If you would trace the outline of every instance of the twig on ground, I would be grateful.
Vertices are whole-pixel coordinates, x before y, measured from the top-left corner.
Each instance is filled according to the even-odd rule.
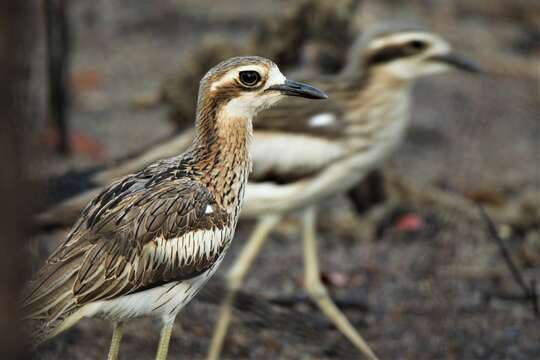
[[[509,250],[504,241],[499,234],[494,223],[482,205],[477,203],[479,211],[486,224],[491,237],[495,240],[503,258],[509,269],[512,275],[512,276],[523,292],[526,300],[531,302],[533,311],[536,317],[540,318],[540,311],[538,294],[536,288],[536,281],[533,279],[528,285],[520,269],[513,259]]]
[[[337,298],[333,297],[333,301],[339,308],[344,309],[356,310],[364,312],[369,311],[368,306],[366,302],[352,297],[341,297]],[[303,295],[276,297],[265,299],[273,304],[284,307],[289,307],[297,305],[303,303],[309,304],[311,300],[307,296]]]

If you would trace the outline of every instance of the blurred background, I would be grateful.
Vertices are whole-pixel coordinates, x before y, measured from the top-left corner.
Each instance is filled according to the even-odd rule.
[[[333,298],[381,359],[540,359],[540,321],[534,311],[534,279],[540,280],[540,2],[533,0],[414,0],[339,0],[257,1],[163,0],[156,2],[137,0],[43,0],[30,4],[6,7],[0,24],[5,30],[0,66],[4,84],[16,84],[3,99],[6,122],[2,137],[4,209],[3,226],[5,251],[2,312],[7,323],[17,289],[22,275],[36,269],[67,234],[69,227],[30,227],[28,203],[34,212],[55,203],[47,188],[47,179],[73,171],[91,170],[137,154],[192,125],[198,80],[213,65],[229,56],[255,54],[273,58],[284,72],[337,73],[344,64],[346,49],[367,28],[381,22],[405,22],[427,27],[450,41],[459,52],[475,60],[485,72],[477,77],[455,72],[419,81],[414,90],[413,123],[403,147],[386,165],[379,180],[384,191],[379,200],[392,205],[385,217],[359,216],[345,197],[327,200],[318,233],[323,279]],[[334,359],[359,358],[355,350],[307,299],[302,288],[303,269],[297,217],[293,214],[280,224],[246,280],[224,348],[223,359]],[[242,221],[228,256],[209,285],[179,316],[170,350],[170,358],[205,358],[223,289],[223,275],[254,224]],[[101,320],[86,320],[38,350],[38,359],[103,359],[112,329]],[[158,339],[157,327],[148,319],[128,324],[120,355],[127,359],[151,359]],[[479,217],[474,202],[485,207],[529,289],[528,296],[517,283],[485,221]],[[427,201],[417,192],[404,190],[402,184],[412,184],[413,188],[436,187],[465,201]],[[19,254],[27,237],[31,256]]]

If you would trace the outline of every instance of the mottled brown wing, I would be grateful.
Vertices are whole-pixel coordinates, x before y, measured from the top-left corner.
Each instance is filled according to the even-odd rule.
[[[165,181],[129,176],[112,185],[84,209],[83,214],[66,241],[49,259],[29,289],[25,304],[27,317],[53,320],[61,317],[72,309],[93,301],[113,298],[176,280],[188,279],[205,271],[217,260],[228,240],[227,215],[216,203],[212,194],[198,183],[187,178]]]
[[[88,254],[80,269],[74,288],[74,292],[80,302],[90,301],[118,296],[171,281],[187,279],[206,271],[218,258],[226,242],[227,214],[219,208],[210,192],[199,184],[188,179],[181,179],[144,191],[137,192],[121,200],[117,205],[118,211],[113,209],[90,224],[93,233],[98,235],[94,247]],[[104,281],[104,285],[96,289],[96,282]]]

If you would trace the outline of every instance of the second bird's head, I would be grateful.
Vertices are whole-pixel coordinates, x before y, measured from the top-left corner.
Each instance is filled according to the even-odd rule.
[[[353,48],[351,55],[356,61],[356,65],[361,67],[363,71],[382,71],[403,79],[410,80],[421,76],[441,73],[452,69],[456,69],[471,72],[480,71],[475,63],[462,55],[455,52],[447,41],[438,35],[425,30],[387,25],[383,25],[374,28],[361,38]]]
[[[313,99],[327,99],[326,94],[312,86],[286,79],[275,63],[268,59],[256,56],[248,56],[231,58],[220,63],[209,70],[200,82],[198,112],[214,111],[217,116],[221,114],[227,117],[243,117],[252,118],[260,111],[274,104],[285,96],[295,96]]]

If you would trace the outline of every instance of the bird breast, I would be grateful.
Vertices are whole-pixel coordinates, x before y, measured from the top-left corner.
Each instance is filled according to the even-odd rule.
[[[154,240],[153,244],[147,245],[150,255],[157,263],[170,264],[171,267],[175,264],[181,264],[197,266],[197,261],[206,261],[214,258],[216,254],[223,251],[231,240],[232,236],[229,226],[222,229],[217,228],[208,230],[197,230],[186,234],[179,238],[167,239],[161,237]]]

